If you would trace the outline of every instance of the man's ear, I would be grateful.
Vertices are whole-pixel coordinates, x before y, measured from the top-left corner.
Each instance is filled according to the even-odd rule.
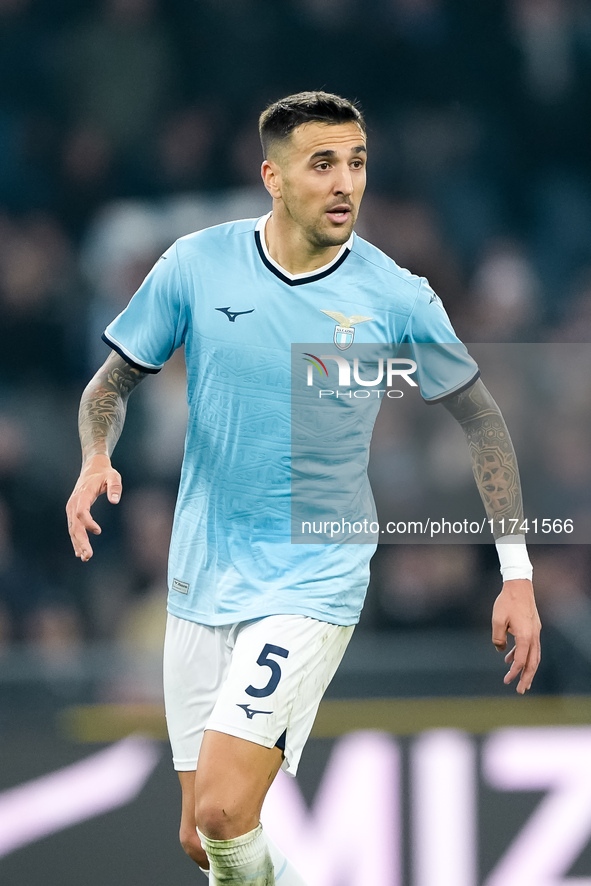
[[[281,174],[280,169],[277,163],[271,160],[264,160],[261,169],[261,174],[265,187],[274,200],[281,197]]]

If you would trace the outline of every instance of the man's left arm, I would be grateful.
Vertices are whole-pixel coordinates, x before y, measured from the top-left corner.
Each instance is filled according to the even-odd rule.
[[[517,691],[522,694],[530,688],[540,660],[540,635],[541,625],[536,606],[531,578],[532,572],[523,535],[518,532],[523,523],[522,494],[516,457],[512,442],[499,408],[481,380],[477,380],[471,387],[444,401],[445,407],[461,425],[467,440],[477,487],[492,525],[504,582],[493,608],[492,627],[492,642],[500,652],[506,648],[508,631],[515,637],[515,647],[504,657],[511,668],[503,680],[508,684],[520,675]]]

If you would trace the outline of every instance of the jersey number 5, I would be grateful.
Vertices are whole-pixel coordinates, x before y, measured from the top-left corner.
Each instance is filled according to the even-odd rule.
[[[268,683],[262,688],[257,688],[251,685],[245,689],[247,694],[253,697],[260,698],[266,697],[272,694],[276,689],[281,677],[281,669],[279,664],[268,656],[272,655],[287,658],[289,654],[288,650],[282,647],[270,644],[265,644],[257,660],[257,664],[263,667],[267,667],[272,671]]]

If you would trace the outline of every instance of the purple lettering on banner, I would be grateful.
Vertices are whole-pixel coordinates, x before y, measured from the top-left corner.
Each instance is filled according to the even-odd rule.
[[[490,784],[499,789],[511,791],[549,791],[487,879],[486,886],[506,886],[513,883],[523,886],[564,886],[591,882],[590,878],[579,879],[567,877],[567,873],[591,836],[591,768],[589,764],[591,749],[591,727],[536,728],[508,728],[495,733],[487,740],[483,752],[483,769]]]
[[[327,766],[312,809],[308,810],[295,780],[280,772],[265,801],[262,817],[264,827],[311,886],[401,886],[400,805],[400,756],[398,746],[390,736],[382,732],[364,731],[347,735],[337,743]]]
[[[478,886],[477,836],[477,813],[476,750],[473,738],[464,732],[444,729],[424,733],[415,740],[412,750],[412,810],[414,886]]]

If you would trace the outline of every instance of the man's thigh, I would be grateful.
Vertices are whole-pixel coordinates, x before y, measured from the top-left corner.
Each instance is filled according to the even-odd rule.
[[[281,765],[283,757],[282,751],[276,747],[269,748],[234,736],[208,729],[205,734],[200,753],[195,782],[195,820],[200,830],[213,839],[229,839],[249,832],[258,826],[264,799]]]

